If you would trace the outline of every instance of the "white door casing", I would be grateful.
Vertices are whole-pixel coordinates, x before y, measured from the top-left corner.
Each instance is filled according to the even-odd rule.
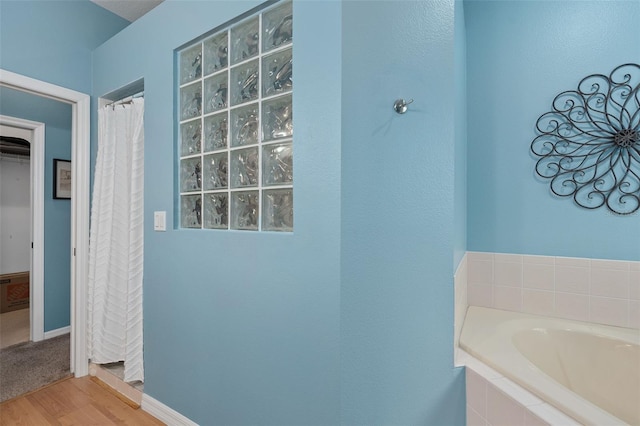
[[[40,341],[44,339],[44,183],[45,179],[44,172],[45,144],[45,124],[19,118],[0,115],[0,125],[31,131],[30,152],[30,163],[31,235],[31,240],[33,247],[31,251],[30,266],[30,337],[32,341]]]
[[[88,374],[88,363],[86,343],[86,288],[88,273],[89,211],[90,149],[90,96],[86,94],[4,70],[0,68],[0,85],[67,103],[72,105],[72,187],[71,210],[71,354],[71,370],[77,378]]]

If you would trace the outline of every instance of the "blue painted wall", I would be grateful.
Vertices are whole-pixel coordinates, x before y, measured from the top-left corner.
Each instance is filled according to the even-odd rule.
[[[364,2],[343,2],[342,149],[341,320],[342,423],[349,425],[457,425],[465,422],[463,372],[452,368],[454,208],[455,116],[454,2],[395,1],[368,1]],[[392,108],[394,100],[400,97],[415,99],[405,115],[397,115]]]
[[[455,133],[455,152],[454,215],[454,271],[458,266],[467,251],[467,115],[467,93],[466,32],[464,12],[464,4],[462,0],[455,0],[454,11],[454,41],[455,117],[454,125]]]
[[[87,0],[77,1],[23,1],[1,0],[0,5],[0,68],[82,92],[91,93],[91,53],[96,47],[130,23]],[[69,325],[69,312],[70,296],[69,292],[70,266],[69,250],[60,250],[60,247],[70,247],[70,201],[52,199],[53,158],[71,159],[71,106],[22,93],[2,91],[2,114],[25,119],[44,122],[46,126],[45,213],[45,293],[44,332]]]
[[[87,0],[69,1],[24,1],[2,0],[0,4],[0,68],[89,94],[91,87],[92,50],[130,23]],[[70,247],[70,201],[52,199],[52,177],[53,158],[70,159],[71,123],[71,106],[21,93],[11,93],[2,91],[2,113],[20,118],[44,122],[46,126],[45,239],[45,319],[44,330],[48,331],[69,325],[69,272],[70,266],[69,251],[60,247]]]
[[[462,371],[452,369],[452,309],[454,145],[453,98],[453,2],[430,6],[423,2],[337,2],[297,1],[294,6],[296,87],[293,106],[296,114],[295,231],[292,235],[176,230],[152,232],[152,211],[166,210],[168,223],[174,223],[174,180],[173,49],[258,4],[254,2],[219,1],[215,2],[165,2],[94,51],[93,96],[101,96],[144,77],[145,110],[145,392],[201,424],[381,424],[395,423],[462,424],[464,420],[464,388]],[[403,35],[386,42],[379,25],[404,25],[410,17],[410,33],[428,38],[417,41]],[[417,98],[411,113],[401,117],[389,114],[392,101],[399,95]],[[377,203],[369,218],[359,221],[370,195],[388,194],[389,204]],[[380,47],[400,47],[406,41],[411,55],[389,52]],[[386,264],[384,273],[367,259],[370,255]],[[370,187],[381,171],[391,179]],[[436,180],[431,189],[419,183],[424,177]],[[433,108],[433,98],[445,99],[442,108]],[[377,73],[362,73],[363,65],[375,67]],[[408,161],[410,173],[396,173]],[[390,209],[397,199],[406,210]],[[372,338],[363,348],[361,332]],[[401,191],[388,192],[400,181]],[[364,228],[369,236],[359,241]]]
[[[53,158],[71,160],[71,131],[69,122],[69,129],[59,129],[52,127],[46,128],[45,171],[45,229],[44,284],[44,332],[70,326],[70,271],[71,223],[70,200],[53,199]],[[71,109],[69,105],[63,105],[68,108],[68,116],[71,117]]]
[[[549,110],[553,98],[562,91],[574,89],[582,78],[593,73],[609,73],[615,66],[629,62],[640,63],[640,1],[545,2],[533,1],[467,1],[465,5],[467,35],[469,140],[468,151],[468,246],[470,250],[631,260],[640,260],[640,213],[627,217],[616,217],[603,210],[589,211],[575,206],[570,199],[553,198],[547,184],[534,179],[535,160],[529,155],[529,147],[535,135],[534,128],[537,117]]]
[[[71,105],[5,88],[0,88],[0,114],[45,123],[45,157],[44,216],[45,224],[44,244],[44,332],[70,325],[70,220],[70,200],[53,200],[53,158],[71,160]]]
[[[91,89],[91,51],[130,23],[129,22],[87,0],[27,0],[1,0],[0,5],[0,68],[82,92],[89,93]]]
[[[153,232],[153,210],[167,210],[167,223],[173,223],[174,183],[174,49],[209,30],[260,4],[256,1],[174,2],[165,2],[94,51],[94,96],[101,96],[143,77],[145,91],[145,251],[144,304],[145,392],[200,424],[285,424],[336,425],[340,423],[339,311],[340,305],[340,145],[341,32],[339,2],[296,2],[294,8],[296,77],[294,103],[296,119],[295,152],[295,233],[287,234],[217,231],[170,230],[161,233]]]

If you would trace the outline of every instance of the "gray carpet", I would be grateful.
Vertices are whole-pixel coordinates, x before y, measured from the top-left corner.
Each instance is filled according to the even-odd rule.
[[[34,390],[70,375],[70,335],[67,334],[35,343],[31,342],[19,344],[0,350],[0,402],[4,401]]]

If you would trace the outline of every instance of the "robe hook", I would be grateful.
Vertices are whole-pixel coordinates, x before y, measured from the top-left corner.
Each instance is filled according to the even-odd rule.
[[[408,109],[408,105],[414,102],[414,100],[412,99],[408,100],[410,101],[405,101],[405,99],[400,98],[395,101],[393,107],[395,111],[399,114],[404,114]]]

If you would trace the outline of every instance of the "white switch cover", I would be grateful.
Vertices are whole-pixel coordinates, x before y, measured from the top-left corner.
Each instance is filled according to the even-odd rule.
[[[166,211],[155,211],[154,214],[154,231],[166,231]]]

